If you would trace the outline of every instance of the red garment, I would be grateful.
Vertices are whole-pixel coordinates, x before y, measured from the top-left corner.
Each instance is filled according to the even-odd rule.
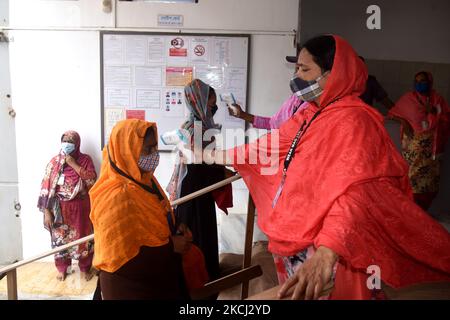
[[[229,184],[218,189],[214,190],[211,192],[216,204],[218,208],[225,212],[227,215],[228,213],[228,208],[232,208],[233,206],[233,199],[232,186],[233,185]]]
[[[92,224],[89,218],[90,208],[90,201],[87,195],[85,197],[76,199],[69,201],[60,201],[61,211],[64,223],[63,226],[51,228],[51,234],[52,248],[67,244],[89,235],[93,233],[93,229]],[[82,272],[87,272],[91,269],[94,250],[94,245],[93,241],[89,241],[73,247],[67,250],[62,251],[55,255],[55,264],[59,272],[67,272],[67,267],[71,265],[72,259],[78,260],[78,266]]]
[[[335,36],[336,50],[333,67],[320,101],[320,108],[314,102],[308,107],[298,112],[279,129],[279,149],[268,149],[268,154],[277,157],[279,166],[274,175],[261,175],[262,170],[271,167],[261,161],[252,165],[251,156],[253,151],[266,151],[264,145],[271,146],[272,133],[262,137],[251,144],[241,146],[229,151],[236,158],[234,167],[242,176],[254,200],[258,213],[258,222],[261,229],[269,238],[269,250],[279,255],[290,256],[313,244],[316,248],[323,245],[330,248],[338,254],[342,262],[352,267],[355,272],[350,272],[355,281],[336,281],[336,292],[346,292],[349,298],[367,298],[369,291],[362,292],[360,279],[361,273],[365,274],[368,266],[377,264],[380,268],[382,280],[389,285],[397,287],[425,281],[450,280],[450,235],[445,229],[431,218],[412,201],[412,193],[408,179],[408,166],[396,149],[384,127],[382,116],[358,98],[364,90],[368,70],[349,44],[339,36]],[[308,121],[320,109],[324,108],[301,139],[289,168],[282,193],[273,209],[272,202],[280,185],[284,160],[294,137],[304,120]],[[349,271],[339,267],[335,278],[341,277]],[[245,159],[245,164],[236,163],[243,154]]]
[[[202,288],[207,283],[209,278],[207,270],[204,256],[201,250],[196,246],[193,243],[190,248],[183,256],[183,269],[186,285],[189,290]]]
[[[41,184],[41,189],[37,207],[42,211],[45,209],[50,209],[51,204],[50,201],[61,188],[56,185],[61,174],[64,174],[65,178],[64,183],[64,190],[69,194],[71,194],[81,178],[85,180],[86,188],[89,189],[95,181],[96,177],[95,168],[89,155],[80,152],[80,137],[78,133],[74,131],[67,131],[62,135],[61,140],[65,136],[71,138],[75,145],[75,149],[71,154],[71,155],[82,169],[82,177],[80,177],[72,167],[68,165],[65,165],[65,155],[61,150],[58,155],[54,156],[47,165],[45,174]]]
[[[450,135],[450,109],[443,97],[438,94],[435,90],[431,90],[429,101],[431,108],[435,109],[436,114],[426,112],[426,96],[422,95],[415,91],[409,92],[404,95],[398,100],[393,108],[389,111],[388,115],[403,119],[411,126],[416,133],[422,133],[426,131],[430,131],[434,132],[433,147],[433,154],[438,154],[443,152],[446,143]],[[431,87],[433,83],[432,74],[427,72]]]

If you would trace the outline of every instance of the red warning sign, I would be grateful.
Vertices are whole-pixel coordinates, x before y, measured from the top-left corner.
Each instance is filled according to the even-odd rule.
[[[126,110],[126,119],[136,119],[145,120],[145,110]]]
[[[184,48],[179,49],[175,48],[170,48],[169,51],[169,55],[172,57],[187,57],[187,49],[182,49]]]

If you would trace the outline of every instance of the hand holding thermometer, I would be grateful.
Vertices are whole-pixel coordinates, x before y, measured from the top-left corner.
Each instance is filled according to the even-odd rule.
[[[187,163],[192,163],[193,155],[191,150],[186,148],[184,144],[188,144],[188,140],[179,129],[171,131],[165,133],[160,136],[161,139],[165,145],[174,145],[183,155],[187,160]]]
[[[236,117],[239,117],[241,111],[242,111],[240,107],[237,104],[234,96],[233,93],[224,93],[226,94],[221,94],[220,97],[221,101],[223,101],[227,103],[230,114]]]

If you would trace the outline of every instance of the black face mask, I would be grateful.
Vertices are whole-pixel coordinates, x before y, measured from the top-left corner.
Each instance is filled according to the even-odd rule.
[[[214,116],[218,109],[218,107],[219,106],[215,105],[211,107],[211,114]]]

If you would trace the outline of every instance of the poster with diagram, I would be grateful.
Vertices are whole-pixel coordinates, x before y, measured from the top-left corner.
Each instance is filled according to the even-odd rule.
[[[214,88],[217,94],[218,110],[214,117],[215,122],[222,125],[222,131],[230,128],[245,130],[245,122],[230,116],[225,102],[220,100],[220,94],[233,93],[241,107],[246,110],[248,95],[248,62],[250,46],[250,36],[246,35],[142,33],[114,32],[101,32],[101,68],[102,80],[101,84],[102,140],[102,148],[108,140],[110,132],[115,123],[123,119],[136,118],[158,123],[159,134],[179,128],[190,114],[185,102],[184,87],[194,79],[200,79]],[[160,150],[172,150],[174,146],[166,146],[159,141]],[[225,147],[233,147],[229,144]]]

